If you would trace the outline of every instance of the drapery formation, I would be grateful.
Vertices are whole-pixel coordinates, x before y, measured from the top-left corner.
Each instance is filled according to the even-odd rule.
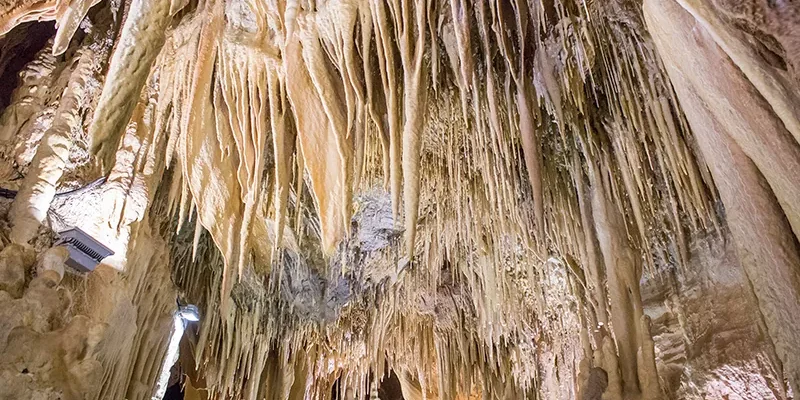
[[[0,35],[26,20],[56,20],[58,29],[48,56],[64,54],[87,13],[113,13],[112,34],[96,23],[92,34],[114,44],[99,97],[92,105],[83,90],[97,48],[82,49],[50,129],[46,131],[13,209],[14,243],[26,244],[44,219],[63,168],[69,130],[85,124],[92,151],[105,172],[121,166],[120,148],[132,124],[147,125],[152,167],[151,192],[161,185],[165,203],[162,217],[172,230],[171,264],[176,284],[203,306],[206,318],[192,354],[207,388],[214,394],[261,398],[267,391],[283,398],[308,392],[329,395],[333,386],[363,394],[388,367],[398,372],[405,391],[447,398],[481,392],[507,399],[557,391],[543,383],[546,348],[558,354],[553,375],[579,383],[562,395],[583,396],[604,371],[607,399],[662,397],[648,315],[643,310],[639,281],[668,264],[689,268],[689,241],[700,234],[730,236],[755,293],[766,329],[795,393],[800,392],[800,327],[795,327],[800,310],[800,118],[797,74],[797,6],[748,0],[741,5],[711,0],[585,1],[465,0],[132,0],[115,9],[104,1],[0,2]],[[29,116],[22,101],[4,114],[1,128],[18,133]],[[581,349],[569,348],[563,337],[580,335]],[[564,364],[577,357],[580,369]]]
[[[738,254],[756,293],[767,328],[794,392],[800,390],[800,361],[797,357],[799,342],[792,315],[800,311],[800,251],[797,245],[800,229],[797,219],[799,180],[794,171],[800,170],[800,143],[795,129],[798,125],[797,102],[793,97],[798,86],[793,71],[771,65],[762,56],[754,57],[754,45],[746,42],[748,34],[736,31],[704,1],[684,1],[683,6],[667,1],[649,1],[644,3],[648,22],[691,126],[700,151],[717,185]],[[660,22],[666,15],[669,23]]]

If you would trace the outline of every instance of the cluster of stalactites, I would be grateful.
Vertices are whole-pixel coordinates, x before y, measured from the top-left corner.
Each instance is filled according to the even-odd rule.
[[[185,366],[193,385],[202,384],[211,397],[297,399],[305,395],[326,400],[336,388],[340,396],[347,394],[365,399],[391,370],[398,374],[405,398],[452,398],[463,398],[483,393],[515,393],[517,398],[531,397],[536,388],[536,367],[531,363],[533,355],[512,345],[534,335],[529,331],[488,344],[474,328],[470,315],[450,315],[455,320],[452,326],[441,322],[441,317],[422,313],[403,289],[387,295],[384,301],[361,304],[362,300],[344,310],[334,327],[295,318],[275,294],[260,297],[248,292],[237,294],[241,306],[224,313],[215,295],[221,283],[222,258],[205,232],[199,242],[193,262],[192,248],[184,243],[173,249],[172,262],[186,267],[174,270],[174,279],[186,295],[198,299],[204,310],[204,321],[188,352],[184,353]]]
[[[94,152],[109,167],[145,85],[156,90],[155,134],[166,139],[166,163],[174,168],[169,208],[183,219],[197,215],[195,243],[207,229],[225,261],[220,286],[224,303],[248,261],[269,265],[276,246],[296,250],[303,233],[302,195],[311,192],[319,220],[322,248],[329,256],[349,233],[355,190],[381,180],[390,193],[394,222],[404,227],[405,255],[419,261],[409,292],[436,292],[445,264],[468,287],[478,326],[476,337],[459,341],[459,351],[465,354],[481,348],[479,359],[488,365],[501,358],[494,345],[521,332],[520,326],[540,324],[548,310],[536,278],[544,260],[553,253],[585,270],[588,302],[597,322],[609,319],[604,280],[617,277],[614,243],[623,235],[627,257],[620,291],[642,274],[643,265],[652,265],[652,248],[676,247],[685,259],[684,221],[697,231],[713,225],[713,187],[705,169],[697,166],[685,140],[686,124],[653,49],[642,35],[640,14],[613,3],[566,0],[550,3],[535,1],[340,0],[311,5],[303,1],[230,0],[221,1],[134,0],[124,6],[127,13],[89,129]],[[259,312],[253,312],[249,337],[231,329],[233,319],[224,318],[206,328],[225,360],[234,351],[252,362],[254,349],[230,349],[237,343],[251,343],[262,331]],[[605,246],[595,219],[596,203],[617,210],[619,218]],[[470,384],[449,382],[444,355],[456,350],[444,349],[434,359],[441,386],[471,390]],[[635,311],[611,316],[641,332]],[[619,351],[630,373],[636,348]],[[517,306],[520,292],[534,298],[534,305]],[[230,390],[233,370],[225,370],[223,394]],[[370,342],[371,349],[386,349],[387,341]]]
[[[456,86],[467,130],[477,129],[479,141],[470,157],[484,174],[481,184],[492,208],[504,210],[515,208],[516,192],[530,190],[534,216],[516,222],[523,238],[539,249],[555,246],[562,253],[575,252],[573,224],[558,216],[562,207],[576,210],[575,182],[591,164],[600,166],[643,248],[651,247],[651,225],[664,209],[682,248],[681,212],[688,215],[691,226],[705,226],[710,213],[704,179],[681,136],[684,126],[652,50],[637,36],[604,21],[603,6],[567,1],[546,8],[541,2],[496,2],[330,1],[315,7],[302,2],[210,1],[197,4],[164,0],[135,0],[130,7],[90,129],[95,151],[109,165],[140,92],[152,71],[158,71],[160,127],[170,133],[167,159],[174,158],[184,178],[175,185],[180,210],[197,209],[201,225],[210,231],[227,260],[228,270],[241,269],[253,247],[285,243],[290,192],[298,197],[307,178],[320,220],[323,249],[330,255],[349,230],[354,188],[364,181],[370,151],[381,153],[383,178],[391,193],[395,221],[403,217],[407,255],[415,255],[426,154],[422,146],[435,128],[426,122],[428,96],[440,98],[443,88]],[[514,176],[522,170],[529,185],[521,188]],[[368,135],[376,135],[381,147],[368,149]],[[558,165],[578,163],[567,177]],[[447,196],[470,194],[461,187]],[[521,152],[524,165],[512,162]],[[227,289],[235,276],[226,273]],[[500,217],[500,227],[507,228],[506,217]],[[666,191],[653,191],[655,185],[663,185]],[[264,215],[273,221],[267,229]],[[603,109],[602,119],[592,114]],[[497,243],[504,233],[493,234]]]

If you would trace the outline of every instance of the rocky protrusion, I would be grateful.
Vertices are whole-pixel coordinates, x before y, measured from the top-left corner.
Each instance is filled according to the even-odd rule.
[[[24,286],[26,271],[35,261],[35,256],[32,250],[26,248],[21,245],[12,244],[4,248],[0,254],[0,290],[5,291],[15,298],[21,297]]]
[[[58,278],[56,283],[60,282],[64,275],[65,271],[65,263],[69,256],[69,251],[66,247],[58,246],[49,249],[40,255],[40,256],[36,263],[36,271],[37,275],[41,276],[50,272],[57,274]]]
[[[22,398],[39,399],[79,399],[90,398],[101,382],[102,370],[100,363],[94,358],[94,348],[100,341],[105,324],[98,324],[88,317],[83,315],[71,316],[72,294],[67,288],[61,286],[68,251],[62,247],[56,247],[43,252],[37,261],[33,250],[17,244],[11,244],[0,253],[0,274],[5,292],[0,291],[0,353],[4,355],[0,361],[0,399]],[[36,275],[26,287],[25,276],[36,264]]]

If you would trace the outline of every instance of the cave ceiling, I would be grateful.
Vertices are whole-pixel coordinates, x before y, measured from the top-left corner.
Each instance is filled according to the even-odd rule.
[[[308,377],[306,396],[327,397],[332,386],[366,395],[374,376],[396,371],[406,395],[415,389],[422,397],[549,398],[587,393],[595,368],[602,368],[608,399],[656,399],[669,392],[660,376],[663,358],[639,282],[672,280],[695,268],[698,240],[730,241],[756,299],[760,321],[789,388],[800,380],[800,277],[800,94],[796,69],[800,54],[800,6],[790,1],[738,0],[0,0],[0,71],[30,52],[0,118],[1,155],[13,166],[0,169],[4,187],[18,191],[9,212],[8,243],[31,243],[53,204],[70,205],[56,194],[98,180],[111,192],[95,202],[115,216],[107,225],[145,224],[168,243],[168,270],[181,299],[200,305],[204,321],[192,343],[191,358],[205,387],[219,398],[259,398],[270,385],[277,398],[290,397],[296,388],[285,374]],[[127,253],[115,267],[124,273],[136,259],[138,230],[117,237]],[[41,50],[31,50],[35,35],[42,36]]]

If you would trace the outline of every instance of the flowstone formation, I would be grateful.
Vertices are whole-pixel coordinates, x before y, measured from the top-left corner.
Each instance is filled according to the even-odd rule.
[[[0,0],[0,381],[0,399],[152,399],[166,359],[177,303],[198,305],[201,321],[187,325],[174,374],[188,399],[593,399],[616,400],[697,399],[792,399],[800,387],[800,3],[775,0]],[[76,226],[115,252],[89,273],[65,266],[68,254],[57,233]]]

